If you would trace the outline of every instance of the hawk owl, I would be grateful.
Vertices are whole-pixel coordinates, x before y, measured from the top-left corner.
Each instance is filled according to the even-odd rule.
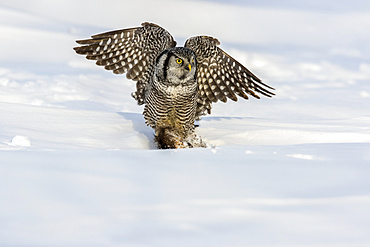
[[[136,92],[131,94],[137,101],[139,105],[145,104],[143,113],[146,124],[155,129],[155,139],[159,148],[206,147],[205,143],[194,132],[195,128],[194,121],[207,114],[211,113],[212,103],[219,101],[226,102],[228,98],[237,102],[237,95],[247,100],[249,95],[259,99],[258,94],[271,97],[273,88],[265,84],[256,76],[245,67],[217,46],[221,43],[215,38],[207,36],[197,36],[189,38],[185,43],[185,47],[176,47],[176,42],[168,31],[155,24],[146,22],[140,27],[118,30],[95,35],[90,39],[76,41],[82,46],[73,48],[78,54],[85,55],[87,59],[96,60],[96,64],[102,66],[116,74],[126,73],[126,77],[136,82]]]

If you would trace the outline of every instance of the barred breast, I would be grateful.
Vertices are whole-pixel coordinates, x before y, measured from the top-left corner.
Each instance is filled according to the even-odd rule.
[[[189,134],[193,133],[197,102],[197,85],[195,81],[189,83],[181,84],[174,86],[159,82],[154,80],[150,88],[149,93],[146,99],[145,106],[143,114],[147,125],[155,129],[156,140],[160,148],[175,148],[182,147],[183,143],[182,142]]]

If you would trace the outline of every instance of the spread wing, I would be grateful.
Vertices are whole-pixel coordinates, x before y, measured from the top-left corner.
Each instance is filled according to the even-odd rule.
[[[197,80],[199,86],[197,112],[197,117],[204,115],[206,110],[210,115],[212,104],[212,102],[216,102],[219,100],[226,102],[228,97],[229,98],[237,102],[237,95],[247,100],[249,95],[259,99],[259,94],[269,97],[275,94],[268,90],[273,90],[273,88],[261,82],[261,80],[245,67],[217,46],[221,43],[217,39],[206,36],[197,36],[188,39],[185,44],[185,47],[191,49],[195,52],[197,59]]]
[[[140,105],[144,103],[145,93],[149,79],[153,71],[156,57],[165,49],[176,46],[176,42],[168,31],[161,27],[155,24],[146,22],[140,27],[118,30],[95,35],[90,39],[82,40],[78,40],[77,43],[83,46],[73,48],[78,54],[85,55],[87,59],[96,60],[96,64],[108,70],[112,70],[114,74],[121,74],[126,73],[127,78],[136,81],[137,90],[133,95]]]

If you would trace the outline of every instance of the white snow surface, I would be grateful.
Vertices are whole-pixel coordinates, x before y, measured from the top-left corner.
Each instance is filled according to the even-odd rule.
[[[370,247],[370,83],[370,6],[367,1],[325,1],[313,0],[308,3],[288,1],[157,1],[146,0],[126,1],[82,1],[0,0],[0,247],[87,246],[161,247],[165,246],[266,247]],[[202,118],[196,131],[209,144],[208,148],[176,150],[157,150],[153,142],[153,130],[146,126],[141,114],[143,107],[137,105],[130,93],[135,90],[135,83],[102,68],[74,53],[75,40],[109,30],[136,26],[145,21],[151,21],[168,29],[181,46],[188,36],[203,34],[217,37],[221,42],[221,47],[249,68],[266,83],[276,88],[276,97],[215,104],[211,115]]]

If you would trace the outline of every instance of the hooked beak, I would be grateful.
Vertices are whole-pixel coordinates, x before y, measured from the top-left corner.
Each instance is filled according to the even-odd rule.
[[[191,71],[191,64],[188,65],[189,71]]]

